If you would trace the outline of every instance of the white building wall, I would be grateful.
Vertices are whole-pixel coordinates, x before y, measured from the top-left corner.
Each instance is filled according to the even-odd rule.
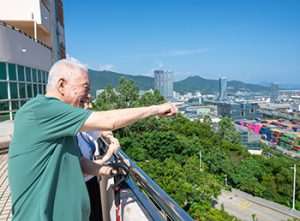
[[[22,33],[0,25],[0,61],[12,63],[27,66],[34,68],[48,71],[52,65],[51,58],[51,50],[45,47],[26,36]]]
[[[41,22],[40,4],[40,0],[0,0],[0,5],[3,6],[5,5],[5,7],[0,7],[0,20],[21,21],[32,21],[34,17],[38,24],[42,23]]]

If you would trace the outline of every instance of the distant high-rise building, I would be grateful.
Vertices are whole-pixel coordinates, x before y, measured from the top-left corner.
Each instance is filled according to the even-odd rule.
[[[270,95],[270,102],[273,103],[277,102],[278,100],[279,91],[279,87],[278,84],[273,83],[271,84]]]
[[[218,100],[221,101],[225,100],[227,95],[227,78],[220,78],[219,81],[219,96]]]
[[[154,70],[155,85],[155,89],[158,89],[164,97],[169,98],[173,97],[173,73],[170,71],[158,70]]]

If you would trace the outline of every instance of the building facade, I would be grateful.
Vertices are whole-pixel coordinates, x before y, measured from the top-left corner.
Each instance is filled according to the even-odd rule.
[[[34,97],[38,94],[45,94],[49,70],[53,63],[60,59],[65,58],[65,44],[63,14],[63,6],[61,0],[29,0],[25,1],[11,0],[2,0],[0,10],[0,121],[7,120],[13,120],[15,114],[18,109],[30,99]]]
[[[169,98],[173,97],[173,73],[170,71],[158,70],[154,70],[155,90],[156,89],[158,89],[164,97]]]
[[[279,92],[279,88],[278,84],[273,83],[271,84],[270,93],[270,102],[272,103],[276,103],[278,100]]]
[[[219,81],[219,95],[218,100],[221,101],[225,100],[227,95],[227,78],[220,78]]]
[[[260,112],[259,111],[259,107],[258,103],[254,103],[242,102],[237,103],[221,102],[223,103],[218,103],[217,108],[218,115],[221,117],[227,116],[232,119],[242,119],[240,118],[254,119],[262,116]]]

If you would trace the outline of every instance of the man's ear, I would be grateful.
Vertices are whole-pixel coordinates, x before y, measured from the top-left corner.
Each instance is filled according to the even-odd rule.
[[[60,93],[60,94],[64,95],[65,91],[66,80],[64,78],[60,78],[58,81],[58,90]]]

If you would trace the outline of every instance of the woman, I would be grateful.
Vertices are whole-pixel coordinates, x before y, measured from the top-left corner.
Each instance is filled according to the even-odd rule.
[[[99,155],[98,151],[98,147],[97,138],[101,137],[108,141],[109,147],[105,155],[100,159],[96,163],[103,164],[108,160],[109,160],[115,151],[117,151],[120,146],[118,140],[112,136],[112,132],[108,131],[89,131],[87,132],[79,132],[77,135],[78,144],[81,152],[84,157],[92,161],[96,160],[95,156]],[[92,175],[88,175],[84,177],[88,191],[90,199],[91,210],[90,217],[90,221],[96,221],[103,220],[102,211],[100,192],[98,177]],[[85,102],[82,102],[81,107],[85,109],[91,109],[92,106],[89,100]]]

